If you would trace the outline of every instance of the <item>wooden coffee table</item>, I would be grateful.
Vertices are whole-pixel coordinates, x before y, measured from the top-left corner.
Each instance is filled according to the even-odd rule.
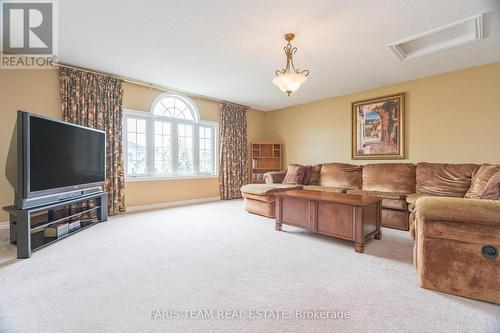
[[[317,233],[335,237],[355,242],[355,251],[363,254],[365,241],[371,238],[381,239],[381,199],[376,197],[320,191],[300,190],[291,190],[276,193],[277,202],[276,211],[276,230],[281,232],[283,224],[302,228]]]

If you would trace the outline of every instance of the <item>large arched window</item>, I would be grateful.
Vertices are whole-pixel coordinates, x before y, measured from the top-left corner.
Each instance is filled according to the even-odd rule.
[[[162,94],[156,98],[152,105],[149,113],[137,111],[125,110],[124,123],[124,146],[126,158],[126,177],[179,177],[208,176],[216,174],[216,152],[217,124],[213,123],[200,121],[198,112],[194,104],[187,98],[182,96],[169,94]]]

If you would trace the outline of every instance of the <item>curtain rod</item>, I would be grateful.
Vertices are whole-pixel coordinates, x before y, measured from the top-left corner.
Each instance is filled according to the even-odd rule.
[[[210,97],[178,89],[168,87],[147,82],[113,74],[112,73],[95,71],[90,69],[72,65],[64,63],[56,63],[55,66],[60,67],[74,69],[94,74],[111,77],[129,83],[137,85],[142,86],[161,91],[181,94],[189,97],[200,98],[212,101],[219,103],[226,103],[233,104],[245,107],[250,109],[250,107],[242,104],[231,102]]]

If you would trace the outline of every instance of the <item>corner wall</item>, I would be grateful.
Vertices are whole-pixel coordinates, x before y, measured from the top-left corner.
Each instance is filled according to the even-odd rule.
[[[406,137],[407,159],[402,162],[412,162],[487,163],[500,164],[500,62],[467,69],[333,98],[266,113],[266,138],[284,142],[285,162],[309,164],[329,162],[344,162],[361,164],[373,163],[377,161],[352,161],[351,156],[351,102],[406,91]]]

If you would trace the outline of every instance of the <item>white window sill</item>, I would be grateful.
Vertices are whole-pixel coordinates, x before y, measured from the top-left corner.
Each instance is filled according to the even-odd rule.
[[[173,176],[169,177],[153,176],[149,176],[125,177],[125,182],[138,182],[159,181],[182,180],[204,179],[220,178],[219,177],[218,175],[190,175],[188,176]]]

